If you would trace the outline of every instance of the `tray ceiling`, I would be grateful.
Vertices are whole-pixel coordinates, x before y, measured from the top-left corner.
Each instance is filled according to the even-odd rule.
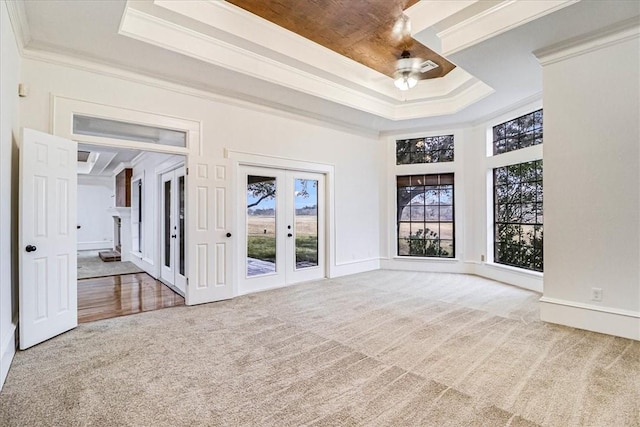
[[[442,77],[455,68],[453,64],[409,35],[403,35],[394,30],[395,25],[401,17],[405,9],[414,5],[419,0],[339,0],[311,1],[289,0],[225,0],[228,2],[351,59],[392,78],[396,68],[396,62],[404,50],[410,51],[411,57],[434,61],[438,68],[420,74],[420,80]]]
[[[541,67],[532,52],[565,42],[579,40],[638,21],[638,2],[612,0],[607,2],[568,0],[527,1],[497,0],[421,0],[403,10],[411,20],[413,38],[456,65],[445,77],[422,80],[410,91],[397,91],[390,77],[226,1],[217,0],[53,1],[25,0],[6,3],[23,58],[74,67],[228,102],[264,106],[366,131],[384,132],[476,122],[496,113],[541,97],[542,85]],[[300,4],[320,3],[331,9],[334,0],[300,0]],[[345,12],[344,21],[350,23],[350,12]],[[349,24],[353,30],[359,25]]]

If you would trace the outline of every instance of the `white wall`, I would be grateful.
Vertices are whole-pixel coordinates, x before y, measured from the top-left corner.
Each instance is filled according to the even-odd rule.
[[[545,283],[541,316],[543,320],[631,338],[640,339],[640,69],[640,43],[637,26],[633,37],[613,36],[564,50],[540,54],[543,63],[545,115],[544,179],[545,183]],[[602,289],[602,301],[593,301],[592,288]]]
[[[202,140],[210,156],[223,157],[226,150],[264,155],[266,164],[273,158],[283,158],[334,165],[335,171],[335,232],[334,236],[336,259],[331,271],[335,276],[379,268],[379,198],[380,156],[376,137],[324,123],[200,93],[191,95],[173,85],[167,86],[175,90],[159,88],[162,83],[144,84],[86,71],[71,67],[24,59],[23,80],[31,85],[31,94],[24,102],[21,111],[24,126],[46,131],[50,129],[50,98],[52,94],[141,111],[145,111],[202,122]]]
[[[91,250],[113,248],[114,225],[112,209],[114,205],[114,177],[98,177],[78,174],[78,205],[77,222],[80,227],[77,231],[78,250]]]
[[[18,155],[16,142],[19,130],[18,121],[19,100],[17,93],[20,76],[21,61],[5,3],[1,1],[0,8],[0,198],[0,276],[0,388],[4,382],[15,351],[15,333],[17,321],[17,252],[17,173]]]

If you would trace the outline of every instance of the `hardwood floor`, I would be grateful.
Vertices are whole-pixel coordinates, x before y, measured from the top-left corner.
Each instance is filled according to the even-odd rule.
[[[184,305],[184,298],[146,273],[129,274],[78,280],[78,322],[82,323],[171,307]]]

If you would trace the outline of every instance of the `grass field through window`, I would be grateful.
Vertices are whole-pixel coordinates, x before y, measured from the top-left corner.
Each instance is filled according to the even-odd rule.
[[[275,217],[271,216],[258,216],[248,215],[247,232],[247,256],[253,258],[269,262],[276,262],[276,248]],[[317,217],[314,215],[297,215],[295,225],[296,247],[296,263],[304,263],[307,265],[317,265],[318,261],[318,234]],[[285,234],[277,238],[287,238]]]

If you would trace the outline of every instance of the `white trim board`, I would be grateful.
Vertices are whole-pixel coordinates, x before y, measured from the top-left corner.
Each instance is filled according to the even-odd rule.
[[[640,312],[628,311],[580,303],[543,296],[540,300],[540,317],[542,321],[568,326],[591,331],[640,341]]]
[[[0,389],[1,389],[7,377],[14,355],[15,357],[17,345],[16,340],[16,330],[17,320],[14,320],[10,326],[10,328],[6,342],[2,343],[2,347],[0,349]]]
[[[381,266],[381,260],[377,258],[368,259],[356,260],[345,262],[337,262],[333,268],[330,278],[332,278],[372,271],[380,270]]]
[[[532,52],[538,59],[541,65],[545,66],[591,52],[597,50],[640,37],[640,27],[636,18],[633,18],[603,30],[560,43],[540,50]]]
[[[439,273],[468,274],[474,275],[539,293],[542,293],[543,287],[543,278],[540,274],[512,268],[472,261],[462,261],[458,259],[414,258],[393,257],[380,259],[380,269],[404,271],[415,271]]]

